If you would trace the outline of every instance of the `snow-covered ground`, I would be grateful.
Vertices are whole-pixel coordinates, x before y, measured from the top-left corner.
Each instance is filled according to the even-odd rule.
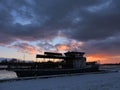
[[[44,79],[40,79],[28,80],[18,81],[6,82],[0,83],[0,90],[120,90],[120,72],[115,72],[113,73],[96,74],[82,75],[68,76],[62,77],[48,78]]]

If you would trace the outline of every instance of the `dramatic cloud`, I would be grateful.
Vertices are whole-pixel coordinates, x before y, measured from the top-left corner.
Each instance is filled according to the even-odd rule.
[[[81,40],[102,39],[115,35],[119,33],[119,28],[120,19],[119,14],[120,16],[118,1],[106,0],[95,0],[89,1],[91,0],[86,1],[82,0],[50,0],[52,1],[46,0],[42,1],[24,0],[17,0],[19,1],[13,0],[9,1],[3,0],[1,0],[0,8],[0,12],[2,12],[0,15],[0,28],[1,34],[5,34],[3,38],[7,37],[8,36],[10,37],[8,41],[15,41],[17,37],[18,38],[24,40],[29,40],[29,41],[33,40],[37,40],[45,38],[52,38],[52,37],[57,35],[59,31],[63,32],[63,34],[64,34],[71,38]],[[0,40],[1,41],[0,43],[5,43]]]
[[[24,53],[35,54],[43,52],[39,49],[41,48],[38,48],[28,44],[29,43],[17,43],[11,46],[8,47],[17,48],[18,50],[19,51]]]
[[[63,44],[58,44],[60,45],[56,45],[56,48],[58,52],[61,51],[69,51],[70,49],[67,45]]]
[[[81,51],[85,51],[90,55],[97,54],[101,55],[99,54],[113,55],[118,56],[120,52],[119,44],[120,34],[120,1],[118,0],[65,0],[1,0],[0,3],[0,45],[3,46],[13,45],[13,47],[17,48],[27,48],[27,49],[29,53],[31,47],[34,51],[36,47],[34,44],[32,47],[30,43],[36,42],[36,45],[43,49],[39,49],[45,51],[43,50],[63,51],[70,50]],[[61,43],[53,43],[52,40],[53,40],[59,36],[68,38],[68,42]],[[20,40],[21,41],[25,41],[29,42],[27,44],[21,43],[19,43],[15,45],[13,43]],[[44,43],[41,42],[44,41]]]

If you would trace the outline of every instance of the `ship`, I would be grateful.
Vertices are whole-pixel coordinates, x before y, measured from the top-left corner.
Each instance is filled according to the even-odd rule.
[[[26,69],[14,69],[14,73],[15,71],[18,77],[32,77],[37,76],[52,75],[69,74],[79,73],[94,72],[98,72],[99,70],[99,64],[96,62],[86,62],[86,57],[84,57],[85,52],[77,52],[69,51],[65,53],[58,53],[48,52],[44,52],[44,55],[38,54],[36,56],[36,60],[39,59],[43,61],[44,62],[37,62],[33,64],[26,64],[30,67]],[[27,65],[25,64],[23,64],[25,65]],[[49,61],[46,61],[47,60]],[[50,61],[51,60],[53,61]],[[56,60],[58,61],[55,61]]]

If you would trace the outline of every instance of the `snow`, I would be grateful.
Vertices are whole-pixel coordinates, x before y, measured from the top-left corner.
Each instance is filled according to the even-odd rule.
[[[112,72],[112,73],[96,74],[80,75],[71,76],[59,77],[39,79],[28,80],[14,81],[8,82],[4,82],[0,83],[0,90],[120,90],[120,72]]]
[[[17,77],[16,73],[12,71],[0,70],[0,80],[3,79],[13,78],[17,78]],[[1,89],[0,88],[0,90],[1,90]]]

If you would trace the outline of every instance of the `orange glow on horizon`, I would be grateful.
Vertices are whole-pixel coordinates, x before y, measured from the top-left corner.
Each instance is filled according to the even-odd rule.
[[[105,54],[107,55],[99,54],[95,54],[93,55],[89,55],[87,56],[87,60],[88,62],[95,61],[96,61],[101,64],[108,63],[120,63],[120,56],[113,56],[109,55]]]
[[[97,61],[97,62],[101,64],[106,63],[120,63],[120,56],[118,56],[120,55],[116,56],[110,54],[104,53],[100,54],[102,53],[99,53],[95,54],[89,54],[85,56],[87,58],[87,62]],[[36,47],[28,45],[24,46],[21,50],[20,48],[20,52],[25,53],[30,55],[27,56],[26,54],[27,58],[25,59],[31,60],[31,55],[32,57],[33,62],[34,61],[36,61],[36,58],[32,56],[35,55],[33,56],[37,55],[36,54],[44,52],[42,49],[41,51],[39,47],[39,49]],[[71,45],[62,44],[58,45],[55,47],[56,49],[57,50],[52,52],[60,52],[65,53],[63,52],[74,50],[74,47],[76,51],[77,50],[79,49],[76,49],[73,43],[71,44],[73,45],[69,44]],[[78,46],[82,46],[82,43],[79,43]]]

